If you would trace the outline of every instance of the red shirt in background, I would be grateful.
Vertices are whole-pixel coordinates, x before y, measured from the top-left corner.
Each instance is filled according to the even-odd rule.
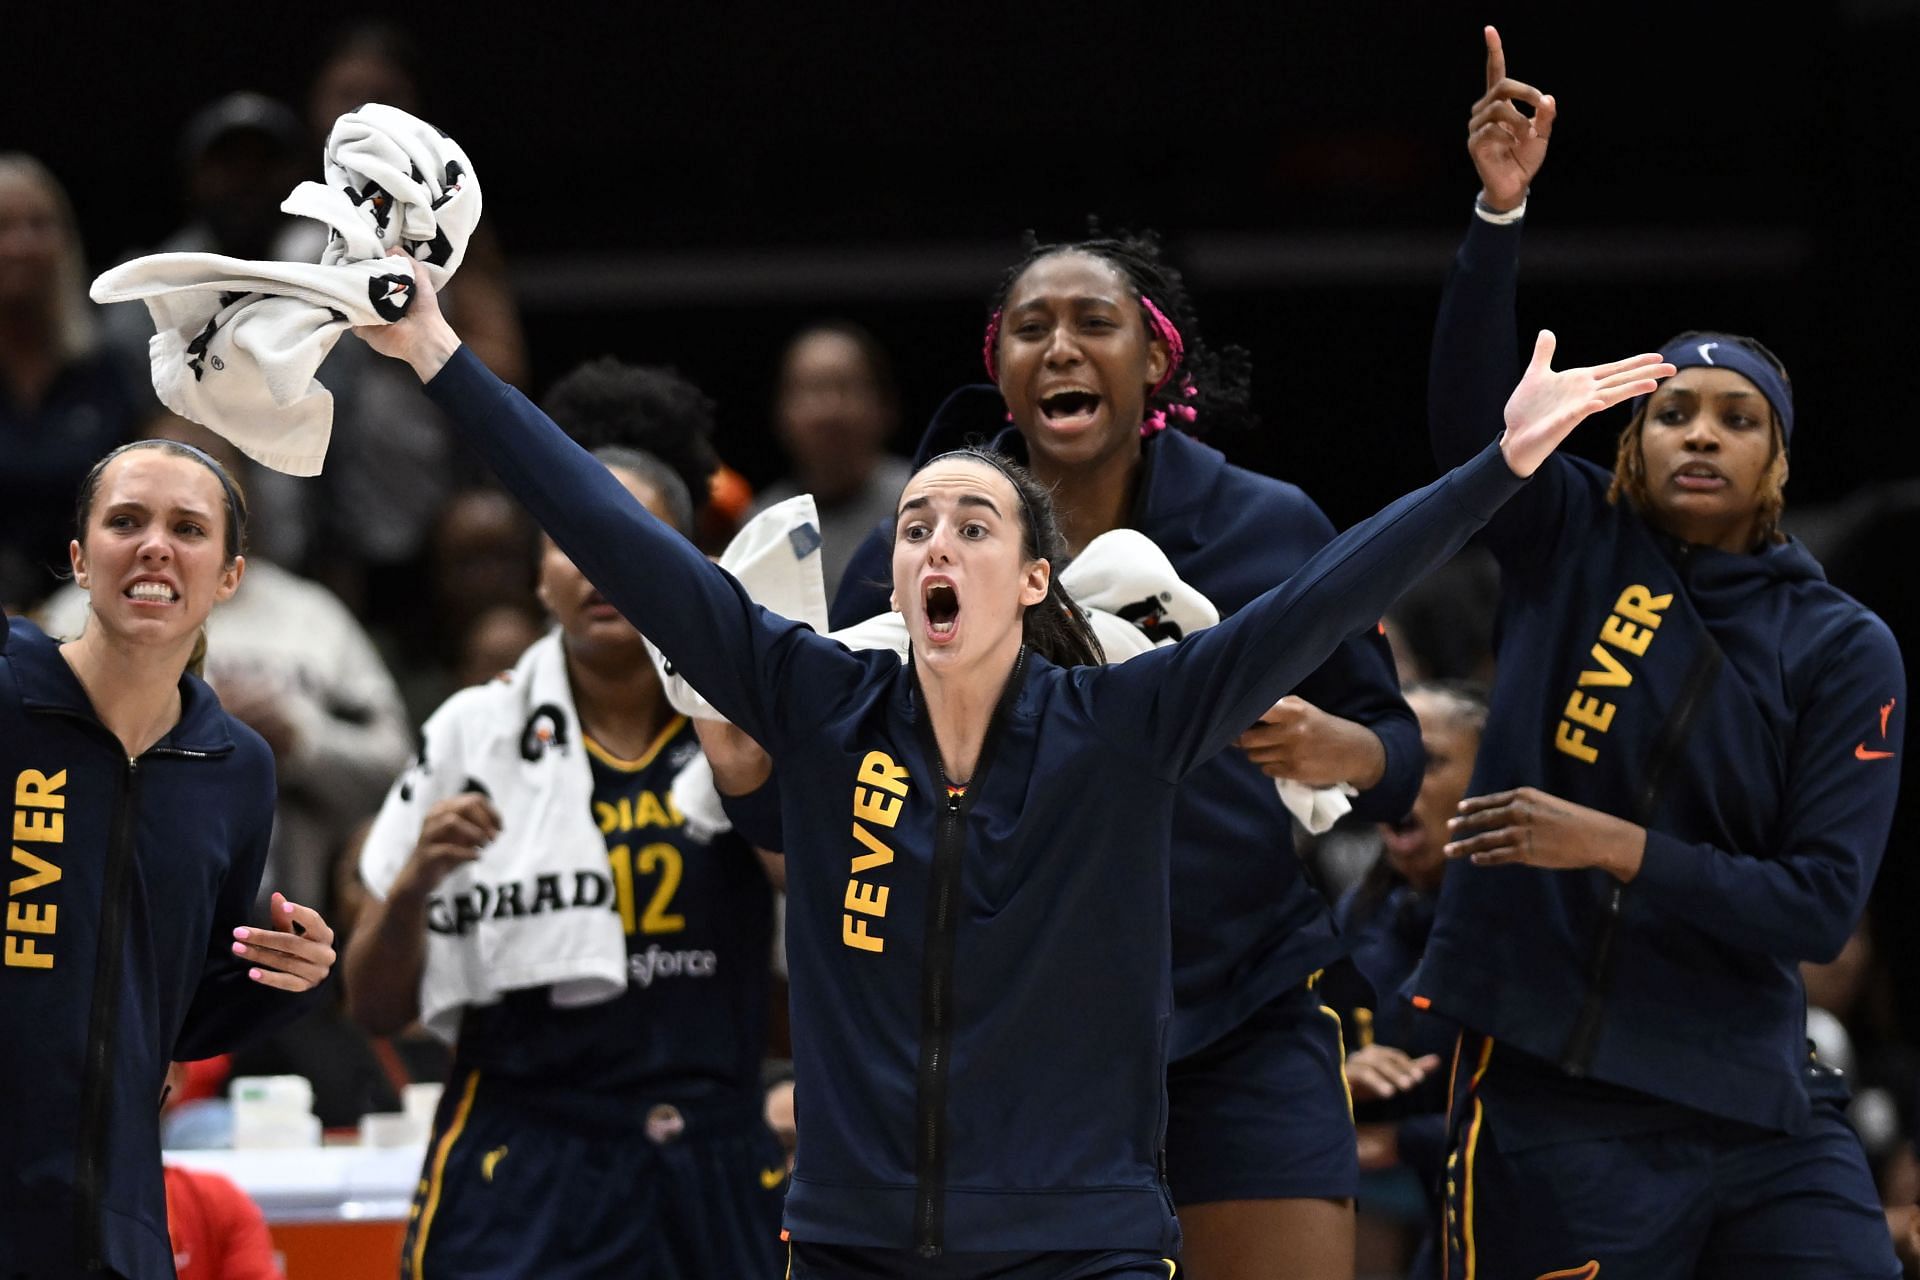
[[[284,1280],[262,1213],[242,1189],[221,1175],[170,1166],[164,1168],[168,1228],[179,1280]]]

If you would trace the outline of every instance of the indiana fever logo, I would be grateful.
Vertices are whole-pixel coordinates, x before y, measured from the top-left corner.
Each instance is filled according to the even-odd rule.
[[[373,277],[368,283],[369,299],[376,313],[384,320],[395,322],[404,317],[411,302],[413,283],[411,276],[394,273],[389,273]]]
[[[1116,616],[1138,628],[1148,639],[1157,645],[1164,641],[1177,642],[1183,638],[1182,628],[1164,613],[1170,596],[1167,592],[1116,609]]]
[[[557,705],[550,703],[536,707],[523,728],[520,747],[523,758],[530,762],[540,761],[550,746],[564,751],[568,742],[565,712]]]

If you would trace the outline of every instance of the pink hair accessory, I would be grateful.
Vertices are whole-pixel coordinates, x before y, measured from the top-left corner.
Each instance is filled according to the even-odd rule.
[[[1146,438],[1166,430],[1168,426],[1166,411],[1156,410],[1144,416],[1140,428],[1140,434],[1142,438]]]
[[[1167,370],[1153,388],[1150,394],[1157,394],[1167,386],[1181,369],[1184,358],[1184,342],[1178,330],[1148,295],[1140,294],[1140,302],[1149,319],[1149,327],[1169,348],[1169,361]]]
[[[997,382],[997,373],[995,365],[995,351],[1001,318],[1001,310],[997,308],[993,311],[986,328],[982,352],[985,369],[990,379]]]

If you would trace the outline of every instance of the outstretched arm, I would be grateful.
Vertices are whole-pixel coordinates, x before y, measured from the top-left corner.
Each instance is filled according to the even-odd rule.
[[[596,587],[673,662],[720,712],[776,754],[855,686],[865,668],[847,650],[757,606],[733,577],[707,560],[691,543],[651,515],[603,465],[576,444],[522,395],[496,378],[467,350],[439,312],[426,273],[417,273],[412,305],[399,323],[356,330],[376,351],[406,361],[422,379],[431,398],[449,415],[508,488]]]
[[[1090,712],[1117,740],[1142,743],[1162,777],[1176,779],[1223,748],[1318,665],[1349,635],[1373,624],[1404,589],[1455,552],[1538,469],[1579,421],[1621,400],[1651,391],[1656,379],[1673,373],[1654,353],[1592,368],[1556,371],[1550,367],[1555,338],[1543,330],[1528,369],[1505,406],[1506,432],[1477,458],[1337,537],[1289,578],[1219,625],[1127,663],[1081,676]]]

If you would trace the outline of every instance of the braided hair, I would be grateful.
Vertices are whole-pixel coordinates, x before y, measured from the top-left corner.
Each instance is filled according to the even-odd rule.
[[[1087,239],[1043,243],[1031,229],[1023,235],[1023,256],[1007,271],[989,300],[989,318],[984,355],[990,374],[995,369],[1000,315],[1016,282],[1034,263],[1060,254],[1079,253],[1098,258],[1116,269],[1134,291],[1148,333],[1167,342],[1172,360],[1167,377],[1148,394],[1142,430],[1145,435],[1171,424],[1187,431],[1230,429],[1253,425],[1249,354],[1239,346],[1211,347],[1201,338],[1197,316],[1181,273],[1167,260],[1158,234],[1150,231],[1107,234],[1090,218]]]

